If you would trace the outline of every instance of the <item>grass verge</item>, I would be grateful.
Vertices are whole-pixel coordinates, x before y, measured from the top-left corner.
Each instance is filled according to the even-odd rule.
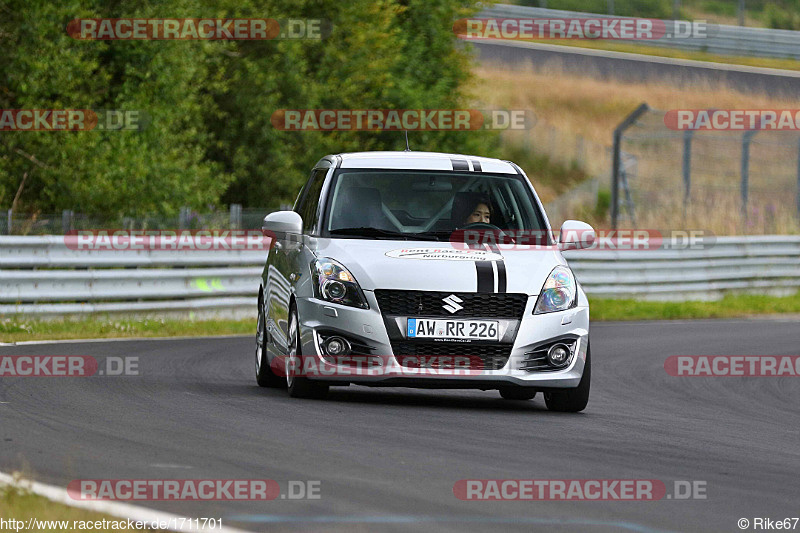
[[[744,294],[738,295],[728,295],[717,301],[660,302],[622,299],[590,299],[591,320],[596,321],[650,320],[717,318],[733,318],[757,315],[800,313],[800,291],[791,296],[783,297]]]
[[[37,320],[24,317],[0,318],[0,342],[15,342],[37,340],[144,337],[199,336],[250,334],[255,332],[255,320],[211,320],[147,319],[114,319],[106,317],[89,317],[78,320]]]
[[[126,520],[101,513],[70,507],[47,499],[17,487],[0,485],[0,518],[6,521],[7,529],[23,531],[79,531],[86,530],[90,521],[93,530],[112,530],[114,526],[97,528],[102,525],[103,520],[115,522],[126,522]],[[39,521],[32,529],[27,529],[31,519]],[[13,528],[8,524],[8,520],[16,520]],[[153,531],[147,528],[139,531]]]
[[[211,320],[193,321],[144,319],[140,320],[111,320],[100,318],[89,318],[78,321],[43,321],[19,319],[0,319],[0,342],[20,342],[24,341],[93,338],[196,336],[254,334],[254,320]],[[701,318],[732,318],[775,314],[800,313],[800,291],[795,295],[784,297],[756,295],[729,295],[718,301],[661,302],[623,299],[604,299],[590,298],[591,316],[594,321],[651,320]]]

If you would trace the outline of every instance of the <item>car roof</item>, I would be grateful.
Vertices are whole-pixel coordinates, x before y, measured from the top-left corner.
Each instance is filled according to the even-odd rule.
[[[464,171],[479,171],[491,173],[512,174],[516,175],[521,173],[517,166],[512,163],[498,159],[458,154],[410,151],[375,151],[367,152],[344,153],[326,157],[316,166],[331,166],[319,164],[328,158],[339,168],[405,169],[423,170]]]

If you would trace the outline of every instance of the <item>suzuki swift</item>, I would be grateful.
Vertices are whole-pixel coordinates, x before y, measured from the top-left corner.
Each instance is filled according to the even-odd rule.
[[[267,387],[287,387],[290,397],[324,397],[330,387],[351,385],[496,390],[507,400],[530,400],[541,391],[550,410],[577,412],[586,408],[590,387],[591,364],[588,300],[560,251],[591,246],[595,232],[585,223],[567,220],[555,237],[530,180],[518,166],[508,161],[463,155],[406,151],[351,153],[325,156],[317,163],[291,210],[267,214],[261,230],[272,240],[259,288],[255,364],[257,384]]]

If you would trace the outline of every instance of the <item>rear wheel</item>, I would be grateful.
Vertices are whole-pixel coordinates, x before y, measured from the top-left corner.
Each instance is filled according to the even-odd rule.
[[[256,338],[255,363],[256,380],[260,387],[269,387],[274,388],[284,386],[284,381],[273,373],[270,366],[266,351],[268,333],[266,330],[266,322],[263,303],[260,297],[259,299],[258,320]]]
[[[585,409],[588,403],[590,387],[591,371],[591,366],[590,347],[587,347],[586,360],[582,377],[578,387],[561,392],[557,392],[545,393],[545,402],[548,408],[553,411],[564,412],[579,412]]]
[[[524,387],[512,386],[514,387],[504,387],[499,389],[499,393],[503,399],[521,401],[534,399],[537,393],[537,392]]]
[[[319,383],[297,374],[302,373],[303,363],[300,338],[299,323],[296,309],[293,305],[290,310],[289,323],[289,350],[286,359],[286,380],[289,396],[295,398],[309,398],[322,399],[328,394],[329,385]]]

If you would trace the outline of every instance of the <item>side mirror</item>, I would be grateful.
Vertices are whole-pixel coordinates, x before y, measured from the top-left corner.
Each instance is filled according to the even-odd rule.
[[[269,214],[265,217],[262,226],[262,232],[265,236],[283,239],[287,235],[298,235],[302,234],[302,217],[294,211],[278,211]]]
[[[584,222],[573,220],[566,220],[561,227],[559,239],[559,247],[562,251],[571,250],[576,250],[588,248],[594,245],[596,238],[596,234],[593,228],[588,224]]]

